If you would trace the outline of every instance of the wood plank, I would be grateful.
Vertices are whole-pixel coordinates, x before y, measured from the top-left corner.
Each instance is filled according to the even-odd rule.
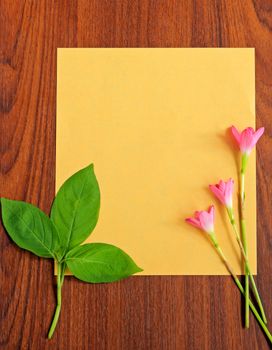
[[[266,126],[266,134],[258,146],[258,284],[270,321],[272,317],[271,288],[272,281],[271,236],[272,219],[271,214],[271,136],[272,32],[272,1],[216,0],[191,1],[167,0],[106,0],[57,0],[24,1],[20,0],[1,0],[0,5],[0,139],[1,158],[0,189],[1,196],[26,200],[33,203],[48,213],[54,195],[56,87],[56,47],[256,47],[256,96],[257,124]],[[63,290],[63,307],[59,325],[53,340],[47,341],[46,336],[55,305],[54,287],[52,282],[53,266],[49,260],[41,260],[26,252],[19,250],[9,239],[1,227],[0,240],[0,347],[4,349],[93,349],[126,350],[239,349],[248,348],[268,349],[268,344],[252,316],[249,332],[242,328],[241,298],[229,277],[152,277],[130,278],[124,281],[107,285],[88,285],[71,278],[66,279]]]

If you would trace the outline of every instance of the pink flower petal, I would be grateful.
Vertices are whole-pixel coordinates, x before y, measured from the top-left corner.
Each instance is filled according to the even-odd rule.
[[[253,128],[249,127],[245,128],[240,134],[239,132],[233,125],[231,128],[232,133],[236,140],[239,145],[242,154],[249,155],[259,139],[262,135],[264,131],[263,127],[259,129],[255,132]]]
[[[201,212],[199,211],[195,211],[194,216],[197,220],[198,219]]]
[[[226,204],[225,203],[224,193],[215,185],[210,185],[209,187],[210,189],[218,199],[219,199],[222,204]]]
[[[186,218],[185,221],[190,224],[210,234],[212,234],[214,231],[214,207],[212,206],[210,206],[208,210],[209,211],[198,211],[194,214],[198,216],[194,218]]]
[[[186,218],[185,221],[190,224],[197,228],[202,229],[201,225],[200,224],[199,220],[198,220],[194,218]]]
[[[255,131],[253,138],[254,136],[254,140],[255,144],[258,142],[259,138],[263,135],[264,131],[264,127],[259,128],[256,132]]]
[[[214,231],[214,211],[213,206],[209,208],[208,212],[206,211],[201,211],[200,217],[199,218],[201,225],[202,229],[207,232],[210,233]]]
[[[215,214],[214,216],[215,210],[214,205],[211,205],[208,209],[208,213],[212,215],[212,219],[214,220],[214,218]]]
[[[231,179],[229,179],[229,180],[225,182],[221,180],[220,179],[219,184],[213,185],[209,185],[209,187],[214,194],[219,200],[222,204],[227,206],[228,207],[232,207],[232,199],[233,187],[234,181]]]
[[[254,139],[254,129],[250,127],[248,127],[242,131],[240,139],[240,148],[243,153],[245,153],[249,154],[254,146],[255,146]]]
[[[225,194],[225,203],[228,207],[232,207],[232,201],[233,193],[234,181],[233,179],[229,179],[226,183]]]
[[[234,127],[236,126],[232,126],[231,129],[231,131],[238,144],[240,144],[240,135],[239,131]]]
[[[215,186],[217,186],[219,190],[224,192],[225,188],[225,182],[221,180],[220,180],[218,185]]]

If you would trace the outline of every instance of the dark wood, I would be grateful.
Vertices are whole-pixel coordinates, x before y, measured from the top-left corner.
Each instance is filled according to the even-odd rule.
[[[271,113],[272,109],[272,2],[263,0],[256,1],[238,0],[201,0],[197,1],[159,0],[96,1],[0,0],[0,108],[1,118],[0,131],[1,163],[0,192],[2,196],[30,201],[48,213],[54,194],[56,90],[56,47],[256,47],[256,82],[257,124],[266,126],[266,134],[258,144],[258,283],[272,328],[272,200]],[[1,228],[0,239],[0,349],[54,349],[137,350],[268,349],[268,344],[252,316],[249,331],[242,329],[241,298],[229,277],[150,277],[130,278],[121,282],[108,285],[88,285],[67,277],[63,290],[63,307],[58,328],[53,340],[48,341],[46,337],[55,305],[55,292],[52,280],[53,268],[51,261],[39,259],[16,248]]]

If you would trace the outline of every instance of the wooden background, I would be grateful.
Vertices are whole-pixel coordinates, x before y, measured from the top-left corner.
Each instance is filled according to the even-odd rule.
[[[226,0],[170,1],[157,0],[103,1],[0,0],[0,111],[1,115],[0,134],[1,163],[0,192],[2,196],[30,201],[48,213],[54,195],[55,167],[56,70],[56,47],[256,47],[256,75],[257,125],[266,127],[266,133],[258,145],[258,283],[272,328],[272,185],[271,126],[272,108],[272,1]],[[54,287],[52,282],[53,266],[50,260],[41,260],[16,248],[1,228],[0,241],[0,349],[81,349],[108,350],[257,349],[268,349],[268,345],[253,316],[249,332],[242,328],[241,298],[229,277],[147,277],[133,278],[109,285],[88,285],[67,277],[63,290],[63,307],[58,328],[52,341],[48,341],[46,337],[55,305]]]

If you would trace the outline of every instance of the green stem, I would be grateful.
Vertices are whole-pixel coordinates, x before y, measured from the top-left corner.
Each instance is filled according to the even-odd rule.
[[[52,321],[50,329],[48,335],[48,339],[51,339],[53,335],[58,322],[59,317],[61,308],[61,287],[62,285],[61,280],[62,270],[62,266],[58,261],[57,266],[57,305],[55,311],[54,317]]]
[[[242,242],[239,235],[234,216],[233,210],[232,208],[228,208],[227,210],[232,227],[234,232],[244,260],[248,271],[250,280],[252,284],[253,292],[261,312],[262,317],[264,322],[267,323],[266,315],[265,314],[261,299],[259,295],[258,291],[253,275],[252,275],[248,259],[245,252]]]
[[[245,223],[244,213],[245,193],[245,179],[244,166],[242,166],[241,175],[241,181],[240,202],[240,210],[241,214],[240,217],[241,229],[241,233],[244,251],[247,259],[248,259],[247,244],[246,232]],[[249,326],[249,273],[246,264],[245,265],[245,327],[248,328]]]
[[[246,297],[245,291],[242,285],[239,280],[230,264],[228,262],[216,239],[214,235],[210,235],[210,238],[215,248],[225,265],[227,269],[230,273],[233,279],[243,296]],[[256,318],[270,342],[272,345],[272,336],[263,320],[262,319],[254,305],[249,298],[249,306]]]
[[[60,281],[62,287],[64,280],[66,267],[66,263],[64,262],[62,263],[61,276]]]

